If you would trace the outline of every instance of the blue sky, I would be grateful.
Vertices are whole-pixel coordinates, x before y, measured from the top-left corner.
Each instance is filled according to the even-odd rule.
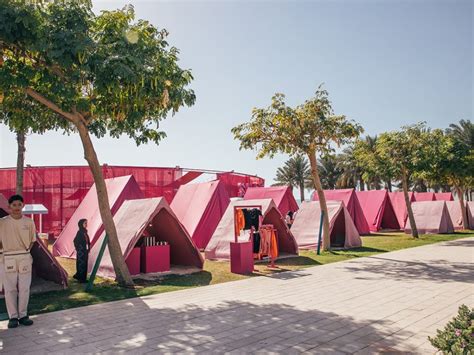
[[[192,85],[198,99],[193,107],[184,109],[161,125],[169,137],[160,144],[137,147],[128,138],[96,140],[96,149],[102,163],[122,165],[174,166],[239,171],[261,175],[271,184],[276,170],[288,157],[280,155],[274,159],[255,160],[255,152],[240,151],[230,132],[231,127],[250,119],[251,108],[266,106],[275,92],[285,92],[289,104],[296,105],[312,95],[322,81],[328,90],[336,113],[344,114],[362,124],[369,135],[425,120],[431,127],[444,127],[463,118],[472,120],[473,106],[473,7],[471,0],[459,1],[374,1],[128,1],[94,1],[95,11],[118,8],[128,3],[134,4],[137,15],[170,32],[169,42],[180,49],[181,66],[192,69],[195,79]],[[33,165],[48,165],[85,164],[79,139],[75,136],[65,137],[57,133],[49,133],[42,136],[28,136],[26,162]],[[1,125],[0,166],[15,166],[16,150],[14,135]]]

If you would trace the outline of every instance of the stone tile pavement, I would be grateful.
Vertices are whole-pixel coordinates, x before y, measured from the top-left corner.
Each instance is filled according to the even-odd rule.
[[[158,352],[163,353],[270,353],[367,354],[393,352],[428,354],[435,352],[426,339],[456,314],[458,306],[464,303],[474,307],[474,237],[394,252],[265,277],[251,279],[63,311],[36,316],[34,327],[8,330],[6,322],[0,322],[0,353],[123,353],[138,354]]]

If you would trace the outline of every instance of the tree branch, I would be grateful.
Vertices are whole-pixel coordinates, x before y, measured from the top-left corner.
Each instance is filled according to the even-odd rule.
[[[33,98],[35,100],[42,104],[66,119],[69,121],[73,123],[77,123],[77,118],[72,114],[64,111],[57,105],[34,90],[30,88],[26,88],[25,90],[26,94]]]

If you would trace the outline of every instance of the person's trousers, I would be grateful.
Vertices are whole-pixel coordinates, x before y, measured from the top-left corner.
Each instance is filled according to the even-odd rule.
[[[4,270],[3,255],[4,254],[0,253],[0,292],[3,291],[4,275]]]
[[[27,317],[27,311],[29,299],[32,276],[32,265],[33,257],[28,253],[24,253],[22,254],[4,255],[4,288],[6,308],[10,319]]]

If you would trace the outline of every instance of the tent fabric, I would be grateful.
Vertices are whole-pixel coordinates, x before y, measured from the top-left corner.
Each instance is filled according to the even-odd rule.
[[[360,236],[349,213],[344,205],[342,201],[330,201],[327,203],[329,219],[331,246],[343,246],[346,248],[360,247],[362,244]],[[302,203],[293,223],[291,230],[300,249],[316,249],[319,235],[321,209],[318,201],[307,201]]]
[[[0,218],[7,216],[9,213],[9,206],[7,198],[2,194],[0,194]]]
[[[207,245],[222,217],[230,201],[227,190],[222,182],[218,181],[211,181],[211,182],[182,185],[179,189],[171,204],[171,208],[188,232],[199,249],[204,249]]]
[[[389,192],[389,197],[400,227],[403,230],[405,227],[408,215],[404,194],[401,190],[396,192]],[[408,192],[410,202],[414,201],[414,192]]]
[[[361,235],[370,233],[370,229],[354,189],[340,189],[336,190],[323,190],[327,201],[342,201],[350,214],[358,231]],[[313,201],[319,201],[319,197],[316,191],[313,195]]]
[[[459,201],[446,201],[446,205],[452,222],[455,230],[458,230],[463,229],[462,222],[462,210]]]
[[[423,201],[421,202],[413,202],[412,207],[415,220],[418,231],[421,234],[431,234],[454,233],[454,227],[449,214],[445,201]],[[405,229],[405,233],[411,234],[410,222],[408,219]]]
[[[376,232],[382,229],[394,229],[398,230],[401,229],[396,216],[391,202],[387,190],[371,190],[367,191],[357,191],[356,194],[371,232]]]
[[[433,192],[416,192],[415,191],[414,196],[416,202],[427,201],[434,201],[436,200],[435,195]]]
[[[102,232],[103,228],[102,219],[100,214],[95,183],[72,216],[54,244],[53,247],[53,255],[62,257],[75,258],[75,250],[73,242],[78,228],[78,223],[80,219],[84,218],[88,220],[88,232],[91,243],[93,245]],[[143,194],[133,176],[124,176],[105,180],[108,194],[110,207],[113,216],[125,200],[143,198]]]
[[[143,199],[129,200],[125,201],[117,212],[114,217],[120,246],[125,260],[126,260],[146,229],[151,235],[156,237],[161,241],[166,241],[170,246],[170,261],[172,265],[180,265],[196,267],[202,269],[204,261],[199,251],[184,227],[178,220],[176,216],[164,198],[152,198],[148,199]],[[116,278],[111,258],[107,247],[106,248],[97,273],[98,275],[109,278]],[[95,246],[90,250],[88,267],[91,271],[98,257],[100,247],[105,237],[105,232],[103,232]]]
[[[30,251],[33,258],[33,273],[34,277],[38,277],[55,283],[62,286],[65,290],[68,285],[68,276],[66,271],[62,267],[56,259],[42,242],[38,240],[33,246]]]
[[[235,238],[234,233],[234,207],[258,206],[262,206],[263,224],[272,224],[278,232],[278,245],[280,253],[294,254],[298,256],[298,248],[293,235],[287,227],[281,214],[272,199],[256,199],[254,200],[247,200],[231,201],[224,214],[217,228],[207,246],[205,250],[205,255],[206,259],[217,259],[226,260],[230,259],[230,242],[234,242]],[[248,233],[246,230],[244,239],[239,239],[239,241],[248,240]]]
[[[435,200],[440,201],[444,200],[445,201],[454,201],[454,198],[451,192],[443,192],[441,193],[435,193]]]
[[[265,183],[265,180],[257,176],[254,176],[237,173],[229,172],[224,173],[220,173],[216,174],[218,180],[223,182],[227,190],[230,197],[243,197],[247,188],[251,187],[263,187]]]
[[[472,201],[468,201],[466,204],[467,208],[467,212],[468,218],[469,229],[474,230],[474,202]]]
[[[244,200],[262,199],[269,198],[273,199],[279,210],[284,217],[289,211],[296,212],[299,207],[294,197],[292,192],[291,187],[287,186],[281,187],[252,187],[248,188],[244,196]]]

